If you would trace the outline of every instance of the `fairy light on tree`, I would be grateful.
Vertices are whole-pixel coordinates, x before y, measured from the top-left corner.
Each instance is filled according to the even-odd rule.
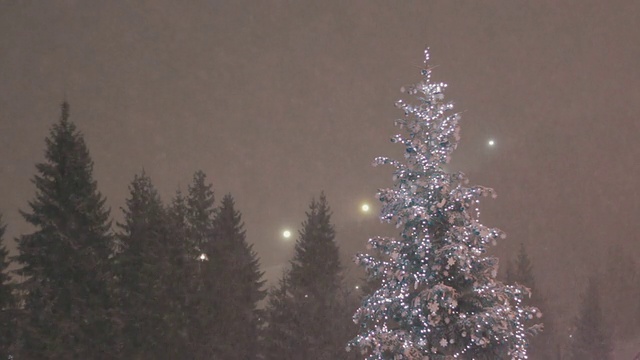
[[[370,359],[527,359],[527,335],[536,333],[542,325],[525,328],[524,321],[540,315],[538,309],[521,305],[521,299],[528,295],[528,289],[520,286],[507,286],[496,280],[498,260],[485,255],[486,248],[505,236],[499,229],[486,227],[479,222],[479,198],[490,195],[495,197],[494,190],[480,186],[468,186],[466,176],[459,172],[450,172],[444,168],[459,140],[459,114],[452,113],[453,105],[444,101],[445,83],[432,83],[428,49],[425,53],[425,67],[421,72],[423,78],[419,83],[401,90],[416,98],[414,104],[400,100],[396,104],[406,115],[394,123],[406,132],[395,136],[390,140],[405,147],[404,162],[383,157],[375,158],[374,165],[388,164],[394,166],[393,187],[379,191],[378,196],[382,204],[380,220],[395,223],[400,230],[399,238],[376,237],[369,240],[369,246],[376,255],[359,254],[355,261],[364,266],[369,276],[380,281],[382,285],[366,298],[354,316],[354,321],[360,325],[360,334],[349,343],[350,348],[358,348]]]

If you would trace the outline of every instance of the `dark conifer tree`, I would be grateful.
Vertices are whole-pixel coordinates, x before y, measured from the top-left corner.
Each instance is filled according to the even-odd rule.
[[[189,338],[190,319],[189,315],[189,297],[191,293],[190,282],[193,276],[192,265],[195,261],[191,244],[188,237],[187,207],[185,199],[179,191],[166,211],[166,230],[164,236],[167,267],[164,276],[165,281],[164,285],[167,302],[167,315],[164,319],[173,330],[166,333],[171,337],[173,355],[183,359],[191,358],[193,352]]]
[[[82,135],[69,119],[69,105],[65,101],[62,105],[62,117],[51,129],[46,141],[45,162],[36,165],[37,174],[33,179],[36,189],[36,196],[29,204],[29,211],[22,212],[24,219],[36,229],[33,233],[21,236],[17,239],[19,254],[16,261],[23,267],[17,272],[27,280],[21,284],[22,290],[26,295],[24,304],[26,316],[21,323],[22,343],[22,357],[32,359],[89,359],[113,358],[112,329],[110,320],[109,271],[108,261],[112,248],[112,240],[110,233],[109,211],[93,177],[93,163]]]
[[[206,182],[206,174],[200,170],[194,174],[192,182],[189,186],[186,201],[185,213],[187,228],[186,239],[187,252],[189,260],[185,266],[188,288],[186,314],[189,323],[188,336],[191,351],[195,359],[209,359],[217,355],[216,349],[217,341],[215,334],[216,325],[219,321],[220,308],[215,304],[219,296],[217,276],[212,268],[220,263],[212,257],[216,256],[210,248],[214,238],[214,227],[213,223],[216,210],[214,206],[215,197],[211,184]]]
[[[187,201],[187,219],[190,226],[190,232],[189,237],[195,249],[194,257],[201,255],[204,244],[209,242],[213,237],[213,220],[215,213],[215,209],[214,205],[215,197],[212,188],[212,184],[206,182],[206,174],[200,170],[195,173],[193,177],[192,183],[189,187]]]
[[[518,283],[526,286],[530,288],[535,287],[535,281],[533,273],[533,266],[523,243],[521,244],[518,253],[514,262],[509,262],[507,267],[506,276],[506,281],[509,283]]]
[[[8,272],[8,268],[10,263],[8,257],[9,253],[4,242],[4,235],[6,227],[2,221],[2,216],[0,213],[0,359],[7,359],[11,353],[11,347],[15,340],[16,328],[15,317],[14,285]]]
[[[291,302],[290,312],[293,319],[289,324],[290,328],[287,332],[296,336],[292,348],[288,349],[294,358],[334,359],[346,357],[345,344],[353,334],[345,334],[346,319],[336,315],[344,311],[344,302],[342,296],[342,269],[339,258],[339,250],[335,240],[335,231],[331,221],[331,212],[325,196],[321,194],[319,200],[312,200],[297,241],[288,279]]]
[[[576,360],[605,360],[612,359],[612,342],[611,335],[605,320],[601,306],[600,296],[598,288],[599,284],[594,278],[590,278],[584,294],[583,294],[581,307],[575,323],[575,332],[572,337],[571,350],[571,359]]]
[[[299,233],[299,237],[296,243],[294,257],[291,263],[291,281],[293,286],[300,289],[308,290],[314,298],[321,299],[327,291],[334,292],[338,289],[342,279],[341,274],[342,269],[340,264],[338,247],[335,241],[335,231],[331,221],[331,212],[324,194],[321,194],[319,200],[312,199],[309,210],[306,214],[307,218],[302,224],[303,228]]]
[[[232,360],[255,359],[259,349],[258,339],[261,313],[258,309],[258,303],[265,297],[264,284],[257,255],[246,241],[244,226],[240,212],[235,209],[234,199],[228,194],[224,196],[214,221],[214,242],[210,242],[207,251],[210,260],[204,264],[208,269],[216,269],[218,294],[216,298],[219,311],[219,320],[216,324],[216,341],[219,346],[220,354],[216,357]],[[207,276],[215,275],[208,272]]]
[[[178,281],[181,251],[180,245],[172,235],[170,218],[160,198],[149,177],[145,173],[136,176],[130,185],[130,196],[126,201],[126,206],[123,210],[124,214],[124,223],[118,224],[121,229],[120,237],[121,249],[115,260],[119,282],[121,313],[123,317],[122,342],[122,351],[121,358],[136,359],[181,358],[184,349],[181,345],[181,322],[179,318],[179,307],[176,303],[176,293],[175,288]]]
[[[298,334],[294,333],[293,320],[293,314],[291,311],[293,304],[289,282],[288,271],[284,271],[277,285],[272,287],[269,291],[267,304],[265,308],[265,320],[266,324],[263,334],[263,355],[265,360],[294,360],[298,359],[297,355],[292,353],[291,349],[296,347],[296,340]]]
[[[167,211],[169,228],[168,233],[171,243],[171,259],[173,259],[172,272],[173,284],[169,284],[173,294],[173,303],[172,307],[174,317],[173,322],[176,328],[176,332],[180,338],[176,341],[183,347],[183,358],[187,358],[193,351],[189,336],[189,330],[191,326],[190,311],[190,299],[194,273],[192,272],[193,265],[196,261],[193,255],[194,251],[189,240],[188,235],[189,227],[187,217],[187,210],[186,200],[180,191],[178,191]]]
[[[174,232],[174,236],[178,237],[185,250],[183,251],[186,253],[188,248],[191,253],[193,253],[193,249],[189,249],[190,244],[189,243],[188,236],[189,226],[187,217],[188,207],[187,209],[186,199],[181,191],[177,191],[168,209],[168,213],[170,224]]]
[[[0,213],[0,310],[8,308],[13,305],[13,286],[10,275],[8,271],[8,268],[10,264],[9,257],[8,258],[9,252],[6,248],[4,236],[6,230],[6,226],[2,220],[2,216]]]
[[[170,229],[170,235],[174,240],[175,259],[180,261],[180,266],[186,268],[189,262],[195,262],[195,252],[189,239],[189,225],[187,217],[187,212],[188,210],[185,198],[179,190],[176,194],[167,210],[168,220],[168,225]],[[185,283],[188,276],[186,269],[183,268],[181,276],[183,277],[182,282]],[[186,287],[183,291],[187,291]],[[184,284],[180,286],[187,286]]]
[[[552,359],[556,352],[558,346],[554,323],[554,318],[548,306],[545,298],[537,287],[533,270],[533,265],[525,247],[522,243],[517,254],[515,261],[509,261],[507,265],[506,280],[507,284],[518,284],[527,287],[530,291],[531,297],[527,297],[522,300],[523,305],[528,306],[533,306],[541,310],[544,329],[541,333],[531,339],[529,343],[529,348],[528,357],[534,360],[545,360]]]

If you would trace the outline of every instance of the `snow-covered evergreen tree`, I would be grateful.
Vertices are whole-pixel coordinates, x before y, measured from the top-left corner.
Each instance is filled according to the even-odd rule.
[[[351,343],[351,347],[359,347],[369,359],[498,359],[502,358],[527,359],[527,331],[535,332],[538,328],[525,329],[525,320],[536,316],[537,309],[521,306],[521,299],[528,294],[525,287],[505,285],[496,280],[498,260],[485,254],[486,248],[504,235],[500,230],[482,225],[479,221],[478,203],[480,197],[494,194],[492,189],[479,186],[468,186],[465,176],[458,172],[451,173],[444,168],[459,140],[459,114],[451,113],[453,105],[445,101],[443,92],[447,84],[431,82],[431,70],[428,65],[429,53],[425,50],[425,68],[421,71],[423,79],[415,85],[405,88],[404,92],[415,97],[415,103],[397,102],[397,107],[404,111],[405,116],[394,123],[407,133],[394,136],[391,141],[404,147],[404,162],[381,157],[373,163],[394,165],[393,187],[379,191],[378,197],[382,203],[381,220],[395,223],[401,230],[399,238],[376,237],[369,240],[369,245],[384,255],[383,259],[365,254],[357,255],[356,262],[364,266],[370,276],[380,277],[382,286],[364,301],[353,318],[361,327],[361,332]]]

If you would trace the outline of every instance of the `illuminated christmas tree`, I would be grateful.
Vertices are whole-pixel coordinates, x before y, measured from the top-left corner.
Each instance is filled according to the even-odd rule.
[[[482,225],[479,221],[478,198],[490,195],[495,197],[493,190],[480,186],[468,186],[464,173],[447,171],[445,167],[459,140],[459,114],[452,113],[453,105],[445,101],[443,92],[447,84],[432,82],[427,49],[421,82],[401,90],[415,97],[414,103],[398,101],[396,106],[404,111],[404,117],[394,123],[406,133],[393,136],[391,141],[402,145],[405,149],[403,162],[384,157],[375,158],[374,165],[388,164],[394,166],[393,187],[379,191],[378,196],[382,203],[381,220],[394,223],[401,230],[398,238],[376,237],[369,240],[370,247],[377,255],[359,254],[355,261],[364,266],[369,276],[381,280],[381,286],[366,298],[354,316],[354,321],[361,326],[359,335],[350,343],[350,347],[359,347],[368,359],[527,359],[527,334],[538,332],[540,325],[525,328],[524,322],[537,316],[539,310],[521,305],[521,299],[529,294],[527,288],[505,285],[496,280],[498,260],[485,254],[487,247],[505,236],[500,230]]]

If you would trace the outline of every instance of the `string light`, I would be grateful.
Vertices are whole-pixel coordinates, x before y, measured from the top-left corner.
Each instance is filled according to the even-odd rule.
[[[381,202],[380,219],[396,225],[400,230],[399,238],[375,237],[369,240],[368,247],[377,255],[359,254],[355,261],[364,267],[369,275],[381,281],[381,286],[365,299],[354,315],[354,321],[360,325],[362,331],[350,344],[350,348],[359,347],[369,359],[444,359],[466,357],[500,346],[511,359],[527,359],[527,331],[525,323],[538,309],[522,306],[523,289],[496,281],[498,260],[484,255],[488,247],[504,236],[503,231],[480,224],[480,197],[496,196],[492,189],[479,186],[467,186],[468,181],[463,173],[445,171],[459,140],[459,114],[451,113],[454,105],[444,101],[445,83],[431,83],[431,69],[428,65],[429,55],[425,50],[425,67],[421,72],[423,79],[415,85],[404,87],[402,91],[417,98],[416,104],[399,100],[395,105],[406,115],[394,123],[405,133],[392,136],[391,142],[402,145],[405,149],[403,162],[384,157],[374,159],[374,166],[389,165],[394,166],[393,187],[380,190],[377,196]]]

